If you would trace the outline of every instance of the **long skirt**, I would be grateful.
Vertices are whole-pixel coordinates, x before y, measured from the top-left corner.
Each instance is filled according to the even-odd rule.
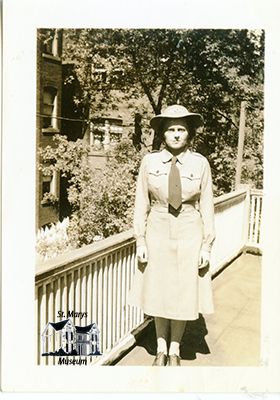
[[[200,213],[193,206],[189,206],[176,217],[167,212],[167,208],[152,208],[147,219],[146,238],[148,261],[147,265],[138,264],[130,291],[128,295],[128,304],[134,305],[141,308],[145,314],[169,319],[182,320],[194,320],[199,317],[199,313],[208,314],[213,313],[213,303],[210,271],[200,278],[198,271],[199,255],[202,243],[203,233],[203,224]]]

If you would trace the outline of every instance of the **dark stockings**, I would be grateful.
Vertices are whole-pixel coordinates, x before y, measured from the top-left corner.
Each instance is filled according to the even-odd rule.
[[[175,354],[179,355],[179,348],[182,337],[185,329],[186,321],[176,320],[171,320],[159,317],[155,317],[155,324],[157,340],[157,352],[163,352],[167,355],[167,343],[170,334],[170,341],[169,354]]]

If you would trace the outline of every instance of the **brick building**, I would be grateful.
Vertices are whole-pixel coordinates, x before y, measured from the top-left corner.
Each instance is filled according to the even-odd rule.
[[[61,121],[59,118],[61,114],[62,82],[62,63],[61,59],[62,51],[62,31],[55,29],[38,29],[37,54],[37,108],[36,139],[37,147],[45,148],[48,145],[53,145],[53,135],[61,132]],[[60,189],[59,176],[58,171],[51,176],[44,176],[37,168],[36,179],[36,227],[38,228],[59,220],[59,193]]]
[[[82,110],[76,105],[74,100],[77,93],[80,89],[77,79],[68,80],[68,76],[75,76],[73,61],[66,60],[63,53],[64,39],[62,29],[39,29],[37,44],[37,130],[36,134],[37,148],[43,148],[49,145],[54,146],[53,139],[54,134],[62,134],[72,141],[79,139],[90,145],[89,161],[93,170],[102,170],[110,156],[110,149],[123,138],[132,135],[136,126],[136,121],[134,115],[134,105],[129,105],[122,97],[122,92],[120,88],[111,87],[118,101],[117,107],[107,104],[103,111],[95,109],[94,104],[89,105],[90,110],[87,119],[83,114]],[[36,179],[36,229],[49,225],[70,215],[71,209],[67,197],[68,180],[60,175],[58,171],[51,176],[44,176],[37,168]],[[105,70],[93,69],[94,79],[105,79]]]

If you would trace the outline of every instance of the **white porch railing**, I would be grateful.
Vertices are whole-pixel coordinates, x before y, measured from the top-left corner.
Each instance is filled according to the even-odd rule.
[[[58,357],[42,357],[41,335],[48,322],[57,322],[67,318],[68,311],[87,312],[87,318],[72,318],[75,325],[85,326],[96,321],[101,333],[100,344],[104,358],[139,325],[143,322],[144,318],[143,312],[137,308],[126,305],[127,294],[131,284],[136,266],[135,247],[135,242],[131,231],[127,231],[52,259],[37,265],[36,272],[36,313],[38,333],[37,338],[37,364],[52,365],[57,363]],[[249,190],[243,189],[219,197],[215,199],[216,240],[213,248],[211,262],[211,272],[215,273],[233,258],[237,256],[247,244],[259,246],[260,241],[261,211],[261,191],[252,191],[251,196]],[[90,357],[90,361],[100,363],[100,358]],[[64,317],[58,317],[58,311],[64,311]]]
[[[135,245],[131,230],[114,236],[97,243],[72,251],[65,255],[46,262],[38,266],[36,277],[36,292],[38,335],[38,363],[43,364],[54,364],[57,358],[53,357],[41,357],[41,334],[47,322],[57,322],[67,318],[68,311],[87,312],[87,317],[82,319],[72,318],[75,325],[85,326],[96,321],[101,333],[101,352],[105,353],[112,349],[118,341],[140,324],[143,319],[143,314],[137,307],[125,307],[127,294],[131,284],[135,268]],[[64,312],[64,317],[58,317],[58,311]]]

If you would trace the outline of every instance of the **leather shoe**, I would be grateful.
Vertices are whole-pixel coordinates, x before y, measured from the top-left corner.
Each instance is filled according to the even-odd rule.
[[[167,356],[164,352],[161,352],[157,353],[157,354],[153,363],[152,366],[166,366],[167,362]]]
[[[168,358],[169,364],[167,365],[172,366],[181,366],[180,360],[181,360],[180,356],[176,355],[177,354],[172,354],[171,356],[170,354]]]

